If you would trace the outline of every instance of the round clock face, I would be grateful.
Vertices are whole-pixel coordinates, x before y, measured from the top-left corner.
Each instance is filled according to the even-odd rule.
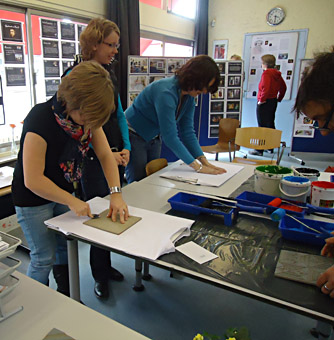
[[[279,24],[283,21],[285,17],[285,13],[283,9],[278,7],[275,7],[268,12],[267,17],[267,23],[274,26]]]

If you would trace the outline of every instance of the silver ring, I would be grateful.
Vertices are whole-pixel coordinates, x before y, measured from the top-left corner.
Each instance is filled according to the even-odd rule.
[[[326,285],[325,283],[323,286],[329,293],[331,290],[332,289],[329,289]]]

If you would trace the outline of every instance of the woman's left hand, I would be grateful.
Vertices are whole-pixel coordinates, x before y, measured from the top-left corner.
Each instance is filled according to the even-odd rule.
[[[121,224],[122,223],[123,223],[127,220],[129,216],[128,207],[126,203],[124,201],[122,197],[121,193],[113,193],[110,197],[110,205],[109,212],[107,216],[107,217],[111,217],[111,218],[113,222],[117,221],[117,214],[119,214]]]
[[[323,293],[330,296],[332,298],[334,298],[334,268],[333,266],[329,268],[326,271],[320,275],[316,283],[319,288],[321,288],[322,293]]]

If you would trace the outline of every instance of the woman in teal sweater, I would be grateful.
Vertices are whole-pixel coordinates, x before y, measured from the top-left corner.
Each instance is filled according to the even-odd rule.
[[[126,175],[128,183],[142,179],[146,176],[145,167],[149,161],[160,157],[161,147],[161,138],[169,149],[177,156],[196,171],[201,173],[214,174],[225,173],[224,169],[210,164],[204,156],[194,131],[194,120],[195,102],[194,98],[200,94],[213,93],[217,91],[220,76],[218,67],[211,57],[204,55],[200,55],[191,59],[177,71],[175,76],[159,80],[152,83],[143,90],[135,100],[132,106],[127,109],[125,113],[129,127],[131,150],[130,161],[126,169]]]

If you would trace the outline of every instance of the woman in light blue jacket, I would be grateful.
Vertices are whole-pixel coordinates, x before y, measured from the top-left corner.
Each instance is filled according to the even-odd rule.
[[[196,171],[201,173],[214,174],[225,173],[224,169],[216,167],[208,162],[201,149],[194,130],[194,120],[195,102],[194,98],[200,94],[213,93],[217,91],[220,76],[218,67],[213,59],[205,55],[199,55],[191,59],[177,71],[175,76],[159,80],[152,83],[143,90],[135,100],[132,106],[127,109],[125,113],[128,122],[131,146],[130,161],[126,168],[126,175],[128,183],[140,180],[146,176],[145,167],[149,161],[160,157],[161,147],[161,139],[166,145],[173,153]]]

